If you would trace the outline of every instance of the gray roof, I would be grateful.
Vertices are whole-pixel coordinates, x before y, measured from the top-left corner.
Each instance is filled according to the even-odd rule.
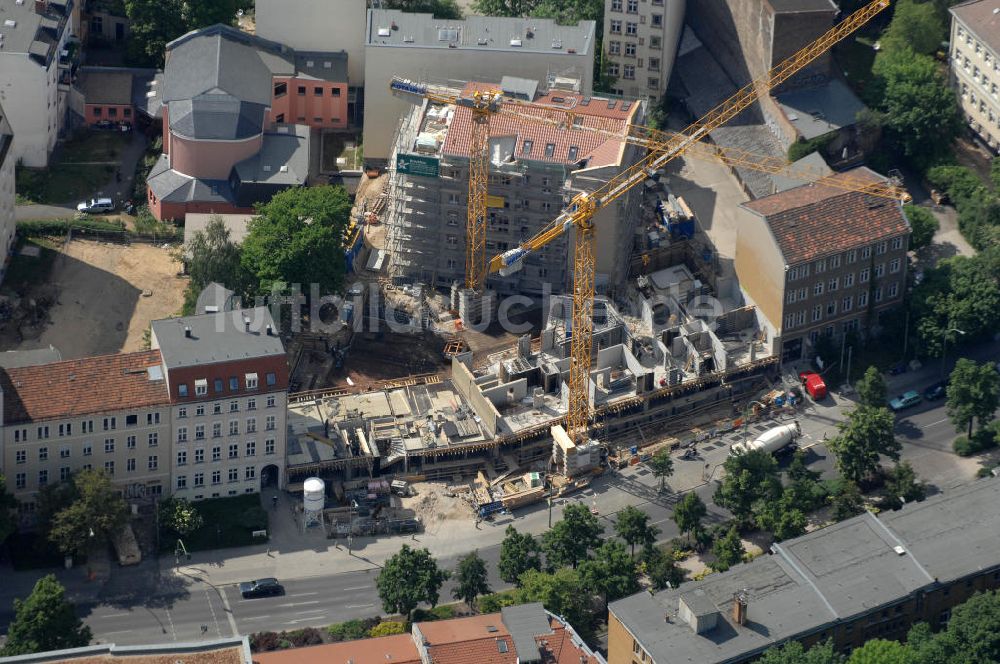
[[[152,118],[162,118],[163,106],[161,99],[163,86],[163,71],[150,71],[145,73],[133,75],[132,102],[137,110]]]
[[[211,282],[202,290],[197,299],[195,309],[197,314],[201,314],[212,313],[222,311],[232,311],[235,307],[235,292],[216,282]],[[186,225],[190,222],[190,214],[185,220]]]
[[[996,546],[996,534],[1000,529],[1000,514],[995,508],[1000,496],[1000,481],[987,479],[944,493],[896,512],[884,512],[880,518],[867,513],[800,537],[773,545],[771,554],[679,588],[653,594],[640,593],[612,603],[610,609],[655,660],[675,663],[710,664],[745,658],[774,644],[823,630],[836,623],[875,611],[947,581],[1000,566],[1000,551]],[[679,598],[699,590],[721,611],[717,627],[699,635],[678,617]],[[731,613],[735,594],[745,591],[749,598],[746,625],[735,625]]]
[[[347,69],[348,56],[347,51],[329,52],[295,51],[295,66],[299,77],[306,76],[316,79],[332,82],[348,82]]]
[[[235,200],[228,180],[201,180],[178,172],[170,168],[168,155],[162,154],[147,177],[147,184],[153,192],[160,200],[168,202],[188,202],[192,201],[205,202],[231,203]]]
[[[264,135],[261,150],[255,155],[235,165],[234,168],[241,183],[256,183],[293,186],[305,184],[309,174],[310,154],[310,144],[309,127],[305,125],[285,125],[290,133],[269,133]]]
[[[793,175],[786,176],[781,174],[773,174],[771,177],[774,187],[773,193],[778,193],[816,181],[815,174],[832,175],[833,171],[828,165],[819,151],[815,151],[792,163],[791,168]],[[797,178],[793,174],[797,170],[804,173],[803,177]]]
[[[825,11],[833,14],[840,10],[833,0],[767,0],[776,13],[791,13]]]
[[[949,11],[982,41],[995,50],[1000,47],[1000,15],[993,12],[997,5],[996,0],[969,0],[951,7]]]
[[[838,79],[832,79],[823,85],[790,91],[776,96],[776,100],[791,123],[807,141],[808,140],[856,123],[858,113],[866,108],[859,98],[855,95],[845,83]]]
[[[435,19],[432,14],[403,12],[399,10],[387,10],[369,9],[366,42],[367,47],[437,48],[448,49],[452,43],[456,49],[497,50],[512,52],[539,52],[587,55],[592,53],[596,27],[595,21],[581,21],[576,25],[557,25],[552,19],[470,16],[462,20]],[[520,46],[511,45],[511,39],[520,39]]]
[[[28,53],[47,64],[54,55],[55,47],[59,41],[59,35],[68,27],[68,22],[66,2],[49,1],[45,15],[36,12],[35,3],[29,0],[19,4],[13,0],[0,1],[0,31],[3,35],[3,53]],[[16,22],[13,27],[4,24],[7,20]]]
[[[203,140],[236,140],[249,138],[261,134],[268,106],[246,101],[225,93],[212,93],[197,96],[193,98],[172,101],[167,104],[171,130],[183,136]]]
[[[164,319],[152,322],[152,332],[155,340],[154,347],[160,349],[167,370],[182,367],[284,355],[284,349],[273,320],[267,307],[255,308],[177,318]],[[266,331],[268,325],[275,332],[269,336]],[[244,317],[249,320],[249,331],[244,324]],[[185,336],[185,328],[190,328],[190,337]]]
[[[0,367],[9,369],[47,364],[62,361],[61,353],[51,344],[48,348],[0,352]]]
[[[190,243],[197,232],[204,231],[211,220],[216,217],[221,218],[230,234],[230,240],[236,244],[241,244],[248,234],[248,226],[250,221],[256,215],[250,214],[226,214],[204,213],[187,213],[184,222],[184,244]]]
[[[87,68],[81,68],[74,85],[82,92],[85,104],[105,104],[128,105],[132,103],[133,97],[133,74],[125,71],[94,70]]]
[[[501,617],[504,625],[510,634],[515,648],[518,662],[535,662],[541,660],[541,656],[535,637],[552,633],[548,615],[540,602],[501,608]]]

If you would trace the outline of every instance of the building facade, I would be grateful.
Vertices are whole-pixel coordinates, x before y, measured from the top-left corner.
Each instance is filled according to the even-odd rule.
[[[16,230],[15,207],[15,173],[16,153],[14,149],[14,136],[11,126],[6,117],[2,106],[0,106],[0,283],[5,275],[8,260],[14,249],[14,239]]]
[[[994,151],[1000,151],[1000,75],[1000,15],[994,12],[996,5],[985,0],[970,0],[950,8],[952,18],[950,38],[950,73],[964,119],[972,131]]]
[[[6,112],[8,121],[18,136],[14,149],[15,159],[30,167],[45,167],[65,121],[73,65],[65,47],[74,30],[74,0],[45,0],[17,2],[13,0],[0,4],[0,101]]]
[[[539,81],[546,87],[560,79],[573,82],[575,92],[588,97],[592,92],[595,31],[595,21],[582,21],[574,26],[562,26],[549,19],[468,16],[465,20],[439,20],[428,14],[373,9],[369,11],[365,37],[364,153],[366,162],[384,165],[391,159],[394,136],[409,103],[390,94],[389,83],[393,76],[436,83],[447,83],[459,87],[470,81],[497,83],[504,77],[517,77]]]
[[[743,291],[780,331],[783,362],[811,356],[821,335],[837,338],[852,331],[863,335],[877,329],[882,313],[900,304],[906,291],[907,252],[910,227],[899,202],[811,183],[746,203],[742,207],[751,213],[739,229],[735,257],[736,269]],[[867,169],[856,169],[850,174],[880,177]]]
[[[653,101],[665,94],[684,24],[685,0],[606,0],[604,14],[604,49],[609,75],[613,77],[617,94],[634,98],[648,97]]]
[[[809,534],[772,545],[770,553],[725,572],[654,594],[644,592],[612,603],[609,608],[608,664],[696,662],[703,664],[738,664],[756,660],[767,648],[795,639],[808,647],[829,640],[837,651],[849,651],[874,638],[904,640],[910,627],[921,621],[938,630],[948,622],[952,608],[968,600],[974,593],[1000,588],[1000,554],[988,543],[1000,522],[994,506],[1000,497],[1000,482],[990,478],[876,516],[868,512]]]
[[[432,105],[413,108],[407,116],[393,151],[390,199],[394,201],[387,218],[387,243],[390,274],[440,287],[464,281],[469,154],[472,119],[469,109]],[[550,223],[577,193],[596,189],[640,158],[636,147],[601,133],[578,129],[556,129],[543,124],[499,115],[493,119],[487,230],[486,259],[518,245]],[[573,109],[582,122],[612,131],[623,131],[626,124],[640,124],[644,119],[644,104],[589,97],[556,88],[539,94],[536,81],[506,78],[500,86],[508,95],[525,97],[538,104]],[[628,194],[596,214],[598,288],[605,290],[609,284],[624,281],[632,247],[639,196]],[[523,269],[510,276],[490,275],[489,287],[500,294],[562,292],[567,288],[572,265],[572,239],[568,233],[525,259]],[[484,84],[467,85],[466,94]],[[430,165],[431,171],[417,170],[417,165]]]

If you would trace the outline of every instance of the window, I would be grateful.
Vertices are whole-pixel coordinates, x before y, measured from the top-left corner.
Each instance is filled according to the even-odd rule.
[[[187,450],[178,451],[176,457],[178,466],[183,466],[187,464]]]
[[[856,262],[857,258],[857,250],[849,250],[846,255],[846,259],[847,264],[852,264]]]
[[[148,470],[156,470],[158,467],[158,455],[149,455],[147,462],[147,466]]]
[[[275,398],[272,394],[267,397],[266,403],[266,407],[271,408],[275,407]]]
[[[824,290],[824,286],[823,282],[815,282],[813,289],[813,296],[817,296],[822,294]]]
[[[222,410],[222,404],[220,403],[216,403],[214,404],[213,405],[213,414],[221,414]]]
[[[248,411],[252,411],[256,410],[256,402],[255,398],[251,398],[247,400],[247,409]]]
[[[198,448],[194,450],[194,463],[204,463],[205,457],[205,452],[204,448]]]
[[[158,446],[158,433],[154,432],[148,434],[148,447],[154,447]]]
[[[637,23],[633,22],[626,22],[626,36],[637,36]]]
[[[882,287],[878,287],[874,291],[873,296],[873,300],[876,304],[882,301],[883,297]]]
[[[458,236],[450,234],[446,236],[446,245],[452,247],[457,247],[458,243]]]
[[[622,69],[623,71],[623,78],[627,80],[635,80],[635,65],[624,65]]]
[[[839,268],[841,264],[841,255],[836,255],[829,259],[830,268],[833,269]]]
[[[195,426],[195,440],[204,440],[205,436],[205,425],[200,424]]]
[[[40,470],[38,473],[38,485],[40,488],[47,485],[48,479],[48,470]]]
[[[213,430],[212,437],[214,438],[218,438],[222,436],[221,429],[221,422],[214,422],[212,426],[213,426]]]
[[[199,487],[204,485],[204,473],[200,472],[194,474],[193,479],[193,486]]]
[[[821,259],[816,262],[816,268],[815,270],[816,274],[822,273],[826,271],[826,265],[827,267],[826,259]]]
[[[838,290],[839,284],[839,278],[834,278],[829,280],[827,287],[828,292],[830,292]]]
[[[115,450],[115,441],[112,437],[104,440],[104,447],[105,453],[113,453]]]
[[[273,91],[274,89],[274,97],[281,97],[287,94],[287,82],[279,82],[274,84]]]
[[[16,450],[16,464],[22,464],[26,463],[26,450]]]
[[[275,455],[275,439],[265,439],[265,455]]]
[[[238,400],[234,400],[230,402],[230,405],[229,412],[233,413],[234,412],[238,412],[239,410],[239,404]]]
[[[894,282],[889,285],[887,293],[889,298],[897,297],[898,291],[898,282]]]
[[[787,293],[786,299],[786,303],[790,304],[795,302],[796,300],[797,291],[792,290]]]
[[[67,423],[65,424],[60,424],[58,430],[58,434],[60,437],[72,435],[72,423]]]
[[[180,407],[178,410],[178,418],[181,419],[187,418],[187,408],[185,407]]]
[[[828,303],[826,311],[827,316],[832,316],[836,315],[838,303],[835,300]]]
[[[229,389],[232,393],[238,391],[239,387],[239,382],[237,377],[234,376],[229,378]]]
[[[300,96],[305,96],[306,92],[306,86],[301,86],[301,85],[297,87],[297,94]]]
[[[256,457],[256,441],[247,441],[245,448],[245,457]]]
[[[894,274],[900,272],[901,261],[898,257],[890,262],[889,272]]]
[[[874,275],[875,278],[880,278],[884,276],[885,272],[885,265],[886,264],[882,263],[875,266]]]
[[[275,430],[276,426],[276,419],[274,415],[270,415],[266,417],[265,429],[269,431]]]
[[[614,55],[619,55],[621,52],[621,42],[617,41],[609,41],[609,54]],[[526,143],[530,143],[530,141],[526,141]]]
[[[321,87],[318,86],[314,87],[314,96],[318,97],[323,96],[323,91],[325,90]]]
[[[610,20],[610,30],[611,34],[622,34],[622,20]]]
[[[48,461],[48,447],[41,447],[38,451],[38,455],[39,461]]]
[[[176,489],[185,489],[187,486],[187,479],[186,475],[181,475],[176,478]]]
[[[188,397],[188,390],[187,385],[182,383],[178,385],[178,393],[179,397]]]
[[[626,42],[625,45],[625,57],[636,57],[636,43]]]
[[[790,314],[786,316],[785,323],[785,327],[788,329],[794,328],[795,314]]]
[[[234,482],[238,482],[238,468],[230,468],[228,471],[228,482],[232,483]]]
[[[816,305],[812,312],[812,322],[816,322],[822,319],[822,305]]]
[[[221,461],[221,446],[213,446],[212,451],[212,462]]]
[[[116,429],[116,417],[105,417],[103,420],[103,428],[105,431],[112,430]]]
[[[864,260],[871,258],[871,252],[872,250],[870,246],[867,246],[861,249],[861,259]]]
[[[257,389],[258,385],[258,375],[255,373],[249,373],[245,375],[245,384],[247,390]]]
[[[103,108],[101,107],[94,107],[93,110],[93,115],[96,117],[101,117],[103,113]]]
[[[626,12],[634,14],[638,12],[638,4],[639,4],[638,0],[627,0],[626,7]]]
[[[333,97],[337,97],[341,96],[341,92],[340,88],[331,88],[331,94]],[[340,119],[336,118],[331,119],[334,121],[338,121]]]
[[[69,479],[71,472],[71,468],[67,466],[63,466],[65,467],[60,467],[60,481],[65,481]]]
[[[663,24],[663,18],[661,14],[651,14],[651,25],[654,27],[661,27]]]
[[[845,289],[853,286],[854,282],[854,273],[850,273],[845,275],[843,285]]]
[[[214,393],[222,393],[224,388],[224,384],[222,378],[214,378],[213,383]]]
[[[662,49],[661,42],[661,37],[654,35],[650,37],[649,46],[651,49],[658,50]]]
[[[611,11],[619,12],[623,11],[623,4],[622,0],[612,0],[611,5]]]
[[[865,268],[860,271],[859,276],[859,283],[868,283],[870,276],[870,268]]]
[[[160,424],[160,415],[159,411],[154,413],[147,413],[147,426],[156,425]]]
[[[857,301],[857,306],[860,308],[867,306],[868,300],[868,292],[863,292],[858,294]]]
[[[238,458],[239,445],[235,443],[229,445],[229,449],[228,458],[230,459],[234,459]]]
[[[246,482],[247,481],[255,479],[256,474],[256,470],[255,466],[246,466],[245,469],[245,474],[244,478]]]
[[[903,237],[896,237],[891,242],[891,250],[897,250],[902,249],[903,245]],[[997,88],[994,84],[994,90]]]
[[[853,296],[849,296],[842,299],[842,311],[846,313],[852,310],[853,306]]]
[[[608,71],[609,76],[618,77],[620,73],[620,69],[618,63],[612,62],[607,65]]]
[[[179,427],[177,431],[177,442],[187,442],[188,438],[187,431],[187,427]]]
[[[544,152],[545,156],[550,158],[554,156],[555,144],[553,143],[547,143]]]
[[[876,250],[876,255],[884,255],[887,251],[888,247],[888,243],[886,241],[882,241],[877,245]]]
[[[204,416],[205,414],[205,408],[204,404],[200,404],[196,406],[196,413],[195,413],[197,417]]]
[[[136,449],[136,435],[131,435],[126,437],[126,445],[127,449]]]
[[[86,443],[83,445],[82,454],[84,456],[91,456],[92,454],[92,446],[90,443]]]
[[[105,471],[110,475],[114,475],[115,471],[115,463],[112,459],[111,461],[104,461],[104,467]]]
[[[221,484],[221,471],[217,470],[212,472],[212,484],[215,485]]]
[[[203,396],[207,395],[208,391],[208,384],[206,379],[197,379],[195,382],[195,392],[196,396]]]
[[[27,433],[26,429],[14,429],[14,442],[18,442],[27,441]]]
[[[129,108],[125,108],[124,107],[123,112],[124,117],[129,118],[131,117],[131,109]]]
[[[251,433],[256,432],[256,422],[255,418],[248,418],[246,421],[246,432]]]
[[[239,428],[238,421],[234,420],[229,422],[229,434],[230,436],[239,434]]]
[[[656,57],[649,57],[647,67],[649,71],[659,71],[660,65],[660,59]]]
[[[576,161],[578,156],[579,149],[578,146],[570,146],[568,149],[568,161]]]
[[[17,473],[15,476],[15,487],[18,489],[24,489],[26,486],[26,473]]]

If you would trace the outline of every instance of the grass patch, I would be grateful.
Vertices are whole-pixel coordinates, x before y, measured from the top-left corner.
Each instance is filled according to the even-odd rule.
[[[263,543],[266,539],[252,537],[254,531],[268,529],[268,514],[261,505],[259,494],[244,494],[238,496],[208,499],[194,503],[205,523],[201,528],[181,538],[189,552],[241,546]],[[168,553],[173,552],[178,538],[176,534],[166,529],[161,529],[161,552]]]
[[[47,281],[55,260],[58,254],[57,243],[50,238],[24,238],[19,240],[17,249],[12,257],[6,271],[4,279],[4,287],[19,292],[23,292],[33,285]],[[38,257],[21,254],[22,247],[36,247],[40,250]]]
[[[59,161],[50,164],[49,168],[37,169],[18,167],[16,173],[16,187],[22,199],[41,204],[60,204],[75,203],[95,195],[109,183],[117,168],[116,164],[84,163],[79,162],[117,162],[130,137],[119,132],[84,132],[64,143],[58,152]]]
[[[60,163],[107,161],[118,161],[122,152],[131,139],[131,135],[123,132],[103,131],[83,131],[61,145]]]
[[[13,533],[6,542],[14,571],[23,571],[62,567],[64,563],[64,555],[50,542],[39,533]]]
[[[358,137],[351,134],[341,133],[326,133],[322,135],[323,147],[322,153],[323,157],[322,171],[361,170],[363,162],[363,148]],[[339,163],[337,159],[343,159],[344,163]]]

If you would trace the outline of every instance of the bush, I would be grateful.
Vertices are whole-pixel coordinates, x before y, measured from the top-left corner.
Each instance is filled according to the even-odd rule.
[[[418,608],[414,610],[412,617],[412,622],[429,622],[439,620],[445,620],[453,618],[455,614],[454,606],[450,605],[440,605],[428,610]]]
[[[990,193],[988,189],[975,173],[967,167],[954,165],[944,165],[930,168],[926,174],[926,178],[933,187],[947,192],[957,206],[976,200],[984,201],[989,199]]]
[[[796,161],[814,152],[824,150],[833,140],[836,136],[836,132],[832,132],[809,140],[799,141],[792,144],[788,151],[788,159],[792,162]]]
[[[953,449],[958,456],[967,457],[997,447],[998,443],[997,436],[997,427],[995,422],[989,426],[978,431],[970,438],[964,435],[957,436],[953,444]]]
[[[350,620],[343,623],[330,625],[327,629],[327,631],[333,641],[346,641],[366,638],[369,632],[381,622],[381,618],[377,616],[372,618],[358,619]]]
[[[115,232],[120,233],[125,230],[124,223],[99,220],[87,218],[71,221],[61,220],[40,220],[22,221],[17,223],[17,230],[24,237],[59,235],[64,235],[71,226],[75,234],[91,232]]]
[[[960,435],[953,441],[953,449],[956,454],[963,457],[967,457],[972,455],[976,452],[973,450],[974,444],[966,435]]]
[[[931,244],[934,234],[939,229],[939,223],[932,213],[927,209],[912,205],[904,206],[904,211],[911,224],[912,230],[910,249],[917,250]]]
[[[301,629],[292,631],[287,633],[287,638],[293,647],[298,647],[322,644],[323,640],[320,630],[313,627],[306,627]]]
[[[269,631],[251,634],[249,638],[250,647],[252,652],[267,652],[279,649],[281,637],[277,633]]]
[[[477,606],[479,611],[484,614],[498,612],[505,607],[517,604],[516,589],[503,591],[486,595],[477,599]]]
[[[386,621],[380,623],[367,632],[370,638],[401,634],[406,633],[406,626],[404,622],[390,621]]]

